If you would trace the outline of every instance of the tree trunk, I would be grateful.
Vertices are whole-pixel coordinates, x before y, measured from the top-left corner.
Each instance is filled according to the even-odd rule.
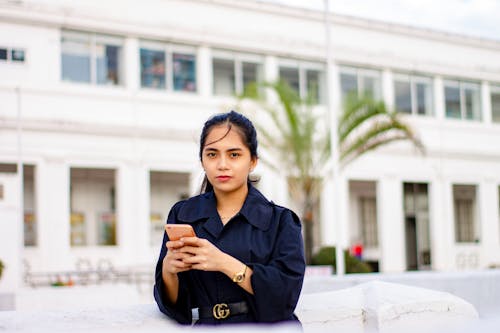
[[[311,264],[313,248],[314,243],[313,240],[314,221],[313,216],[313,206],[309,198],[306,198],[306,201],[304,207],[302,220],[304,228],[304,243],[306,264]]]

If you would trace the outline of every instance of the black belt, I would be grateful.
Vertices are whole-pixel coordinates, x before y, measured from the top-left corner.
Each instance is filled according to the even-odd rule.
[[[230,316],[248,313],[249,310],[246,301],[234,303],[222,303],[216,304],[211,307],[200,307],[198,310],[200,318],[214,318],[219,320],[224,319]]]

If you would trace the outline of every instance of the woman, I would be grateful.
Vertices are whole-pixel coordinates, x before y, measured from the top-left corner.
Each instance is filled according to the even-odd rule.
[[[166,233],[156,268],[154,296],[161,312],[183,324],[192,324],[192,309],[198,309],[200,324],[298,321],[294,311],[302,286],[305,267],[300,220],[292,211],[268,201],[249,181],[249,175],[258,163],[256,130],[250,120],[235,111],[211,117],[205,124],[201,135],[199,156],[206,175],[201,195],[176,203],[169,213],[167,224],[191,224],[197,235],[170,242]]]

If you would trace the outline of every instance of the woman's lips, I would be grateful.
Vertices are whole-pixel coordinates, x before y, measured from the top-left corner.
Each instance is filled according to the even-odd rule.
[[[222,182],[228,181],[231,177],[229,176],[220,176],[216,177],[217,179],[218,180]]]

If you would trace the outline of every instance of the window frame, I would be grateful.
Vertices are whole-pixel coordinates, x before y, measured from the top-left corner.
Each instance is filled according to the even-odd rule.
[[[0,49],[1,49],[5,50],[6,54],[6,58],[4,59],[0,59],[0,65],[1,63],[12,64],[25,64],[27,61],[27,49],[22,47],[10,46],[1,46],[0,44]],[[23,53],[23,58],[22,60],[18,60],[13,58],[13,53],[17,51],[22,51]]]
[[[158,88],[143,86],[142,84],[142,80],[140,79],[139,86],[140,89],[144,89],[150,91],[166,91],[178,93],[197,94],[199,89],[198,82],[198,70],[197,72],[198,63],[197,48],[194,46],[176,44],[144,39],[140,39],[138,47],[139,67],[138,69],[140,78],[142,77],[140,53],[141,49],[145,49],[164,52],[165,60],[165,88]],[[194,91],[176,90],[174,88],[173,58],[173,57],[174,53],[189,54],[194,56],[195,62],[195,87]]]
[[[491,106],[490,110],[491,114],[491,122],[495,124],[500,124],[500,101],[499,104],[499,114],[497,115],[497,119],[496,121],[493,112],[493,96],[494,94],[500,96],[500,84],[493,83],[495,84],[490,84],[490,95],[489,102]]]
[[[453,183],[452,186],[452,207],[453,215],[454,237],[454,242],[457,244],[477,244],[481,243],[480,218],[478,208],[479,208],[478,203],[479,196],[478,195],[479,188],[477,184]],[[472,239],[460,239],[466,230],[459,230],[459,224],[464,225],[459,223],[459,218],[457,215],[457,201],[467,201],[471,200],[471,216],[472,218],[471,225],[467,226],[469,230],[472,234],[470,235]],[[470,187],[472,196],[470,198],[468,193],[464,194],[466,191]],[[461,215],[462,219],[463,215]]]
[[[428,76],[422,75],[418,75],[399,73],[393,73],[393,80],[394,98],[393,102],[396,109],[397,108],[396,101],[396,88],[395,90],[396,81],[402,82],[410,84],[410,102],[411,110],[410,115],[423,116],[434,116],[434,104],[433,87],[434,85],[433,78]],[[420,84],[428,84],[430,89],[430,95],[429,110],[425,110],[429,112],[422,114],[418,113],[418,98],[417,85]],[[405,113],[401,111],[397,110],[398,112]]]
[[[315,71],[319,72],[319,80],[318,101],[314,104],[318,105],[322,105],[326,104],[326,83],[326,64],[318,62],[311,62],[299,60],[289,59],[279,59],[278,64],[278,75],[281,80],[280,72],[282,68],[298,69],[299,97],[303,100],[309,97],[308,85],[307,76],[307,71]]]
[[[234,85],[234,89],[233,94],[238,95],[244,93],[243,68],[243,63],[251,63],[257,65],[257,71],[258,69],[257,77],[260,73],[261,78],[265,77],[264,76],[264,57],[261,55],[255,54],[234,52],[226,50],[213,50],[211,57],[212,83],[212,96],[228,96],[223,94],[216,94],[215,89],[215,77],[213,68],[214,60],[217,59],[224,60],[233,62]]]
[[[124,60],[125,38],[121,36],[82,31],[62,29],[60,33],[60,44],[61,48],[60,52],[61,62],[61,73],[60,77],[61,81],[70,84],[82,84],[96,86],[106,86],[121,87],[125,86],[125,69]],[[63,38],[67,37],[73,40],[77,39],[78,42],[88,42],[89,50],[89,75],[89,82],[64,79],[64,75],[62,59],[64,53],[63,50]],[[118,47],[121,51],[118,57],[117,76],[118,74],[117,83],[115,84],[99,83],[97,72],[98,68],[97,63],[98,50],[98,45],[109,45]]]
[[[344,98],[342,90],[341,74],[353,75],[356,77],[357,91],[357,96],[361,97],[365,90],[364,85],[363,77],[368,77],[374,79],[378,81],[377,89],[374,93],[374,99],[378,101],[383,99],[383,95],[382,90],[383,90],[382,83],[382,73],[380,70],[362,67],[348,66],[344,66],[340,65],[338,73],[339,73],[339,86],[342,100]]]
[[[472,81],[466,81],[458,79],[450,79],[452,78],[443,80],[444,106],[444,113],[446,119],[451,119],[471,121],[477,121],[481,122],[483,119],[482,113],[483,105],[482,107],[481,90],[481,86],[480,82]],[[455,118],[447,116],[446,91],[446,87],[453,88],[458,88],[459,92],[460,118]],[[468,89],[473,90],[477,92],[479,100],[478,107],[478,118],[467,118],[466,100],[465,91]]]

